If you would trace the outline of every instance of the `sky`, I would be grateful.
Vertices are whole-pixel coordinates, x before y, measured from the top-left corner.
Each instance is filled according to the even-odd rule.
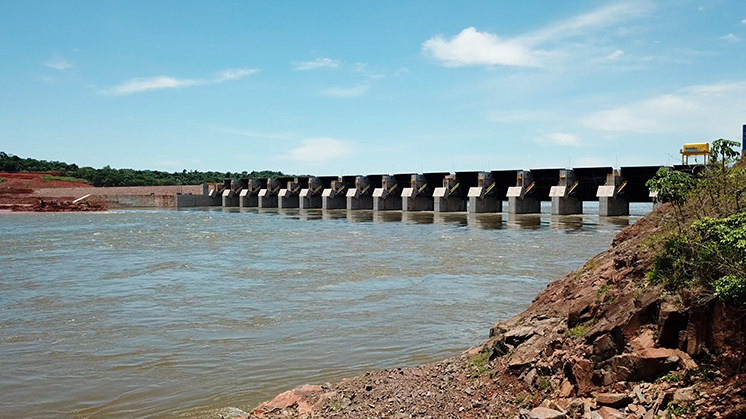
[[[484,170],[678,164],[682,144],[726,138],[740,142],[746,115],[746,0],[517,1],[497,0],[475,1],[282,1],[40,1],[0,0],[0,151],[24,157],[68,162],[83,166],[165,170],[232,171],[279,170],[289,174],[341,175]]]

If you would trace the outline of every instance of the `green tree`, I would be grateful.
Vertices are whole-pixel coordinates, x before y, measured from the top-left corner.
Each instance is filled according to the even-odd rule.
[[[677,224],[681,232],[684,221],[684,216],[682,207],[688,195],[692,190],[695,183],[691,176],[683,172],[669,169],[664,167],[658,170],[655,176],[646,182],[646,185],[649,189],[657,194],[657,200],[661,202],[672,202],[677,213]]]

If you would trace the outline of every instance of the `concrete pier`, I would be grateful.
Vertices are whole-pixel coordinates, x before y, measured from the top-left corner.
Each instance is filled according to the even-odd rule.
[[[287,182],[284,189],[283,187],[278,193],[278,201],[277,208],[299,208],[300,204],[300,191],[308,186],[308,177],[296,177],[292,180]]]
[[[372,195],[373,201],[373,211],[402,210],[402,204],[401,193],[404,187],[409,184],[412,174],[398,174],[396,175],[387,175],[382,177],[381,183],[381,187],[375,188]]]
[[[579,182],[576,179],[574,171],[570,169],[560,170],[558,185],[552,186],[549,195],[551,199],[551,215],[558,215],[582,214],[583,210],[583,203],[579,196],[578,191]]]
[[[370,175],[366,176],[356,176],[354,188],[350,188],[347,192],[346,197],[347,200],[346,205],[347,210],[360,210],[364,209],[371,210],[374,208],[374,202],[373,193],[376,189],[381,187],[383,175]]]
[[[470,187],[467,193],[468,203],[467,209],[469,213],[490,213],[502,211],[502,199],[498,198],[495,180],[491,172],[479,172],[478,177],[477,186]]]
[[[434,186],[442,183],[444,177],[450,174],[446,172],[441,172],[437,173],[415,174],[411,176],[410,185],[402,190],[402,211],[432,211],[434,206],[433,194]]]
[[[620,171],[614,170],[615,171],[607,176],[607,180],[605,185],[599,186],[597,193],[599,201],[599,216],[624,216],[629,215],[629,202],[624,193],[627,183],[621,175]]]
[[[260,190],[258,197],[258,208],[278,208],[278,198],[279,192],[292,178],[271,178],[267,180],[266,188]]]
[[[248,181],[248,185],[246,189],[242,190],[239,195],[239,207],[243,208],[258,207],[258,195],[262,188],[263,189],[266,184],[266,179],[256,178],[250,178]]]
[[[248,179],[231,179],[233,180],[226,179],[224,183],[225,188],[222,193],[222,207],[238,207],[240,204],[239,200],[240,192],[248,186]]]
[[[467,195],[470,188],[478,184],[478,172],[458,172],[452,175],[446,175],[443,179],[442,187],[436,187],[433,193],[434,205],[433,211],[437,212],[465,212],[467,208],[468,199]]]
[[[509,187],[507,193],[509,204],[509,214],[518,214],[541,213],[540,202],[536,195],[536,184],[533,179],[531,171],[519,170],[516,176],[516,186]]]
[[[325,188],[330,187],[332,181],[338,178],[336,177],[320,177],[314,176],[309,178],[307,188],[302,188],[299,194],[299,209],[307,209],[322,208],[322,194]]]
[[[322,193],[322,209],[345,209],[347,204],[347,193],[351,187],[354,187],[357,176],[341,176],[336,180],[332,180],[330,187],[325,189]]]

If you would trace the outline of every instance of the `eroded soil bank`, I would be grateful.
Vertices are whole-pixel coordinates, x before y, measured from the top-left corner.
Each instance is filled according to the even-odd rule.
[[[27,212],[59,212],[82,211],[103,211],[108,208],[104,202],[93,199],[82,200],[78,202],[73,202],[81,196],[62,196],[53,198],[36,196],[36,192],[41,189],[81,188],[82,191],[93,190],[93,186],[80,182],[54,179],[55,173],[10,173],[0,172],[0,211]]]
[[[489,341],[457,357],[413,368],[394,369],[372,372],[337,383],[304,386],[281,394],[248,412],[226,407],[217,417],[272,418],[298,417],[305,418],[495,418],[510,417],[533,418],[565,418],[746,417],[746,316],[743,310],[711,298],[690,299],[683,295],[672,295],[646,281],[645,277],[653,258],[648,242],[668,208],[664,206],[621,232],[608,250],[596,256],[575,272],[550,284],[535,299],[526,311],[491,328]]]

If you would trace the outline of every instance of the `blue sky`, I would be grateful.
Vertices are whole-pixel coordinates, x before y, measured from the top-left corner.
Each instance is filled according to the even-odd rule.
[[[746,4],[743,0],[519,1],[104,1],[0,1],[0,150],[19,156],[73,162],[83,166],[145,169],[243,171],[270,169],[288,173],[329,175],[346,174],[662,164],[678,163],[681,144],[724,138],[741,141],[741,126],[746,123]]]

